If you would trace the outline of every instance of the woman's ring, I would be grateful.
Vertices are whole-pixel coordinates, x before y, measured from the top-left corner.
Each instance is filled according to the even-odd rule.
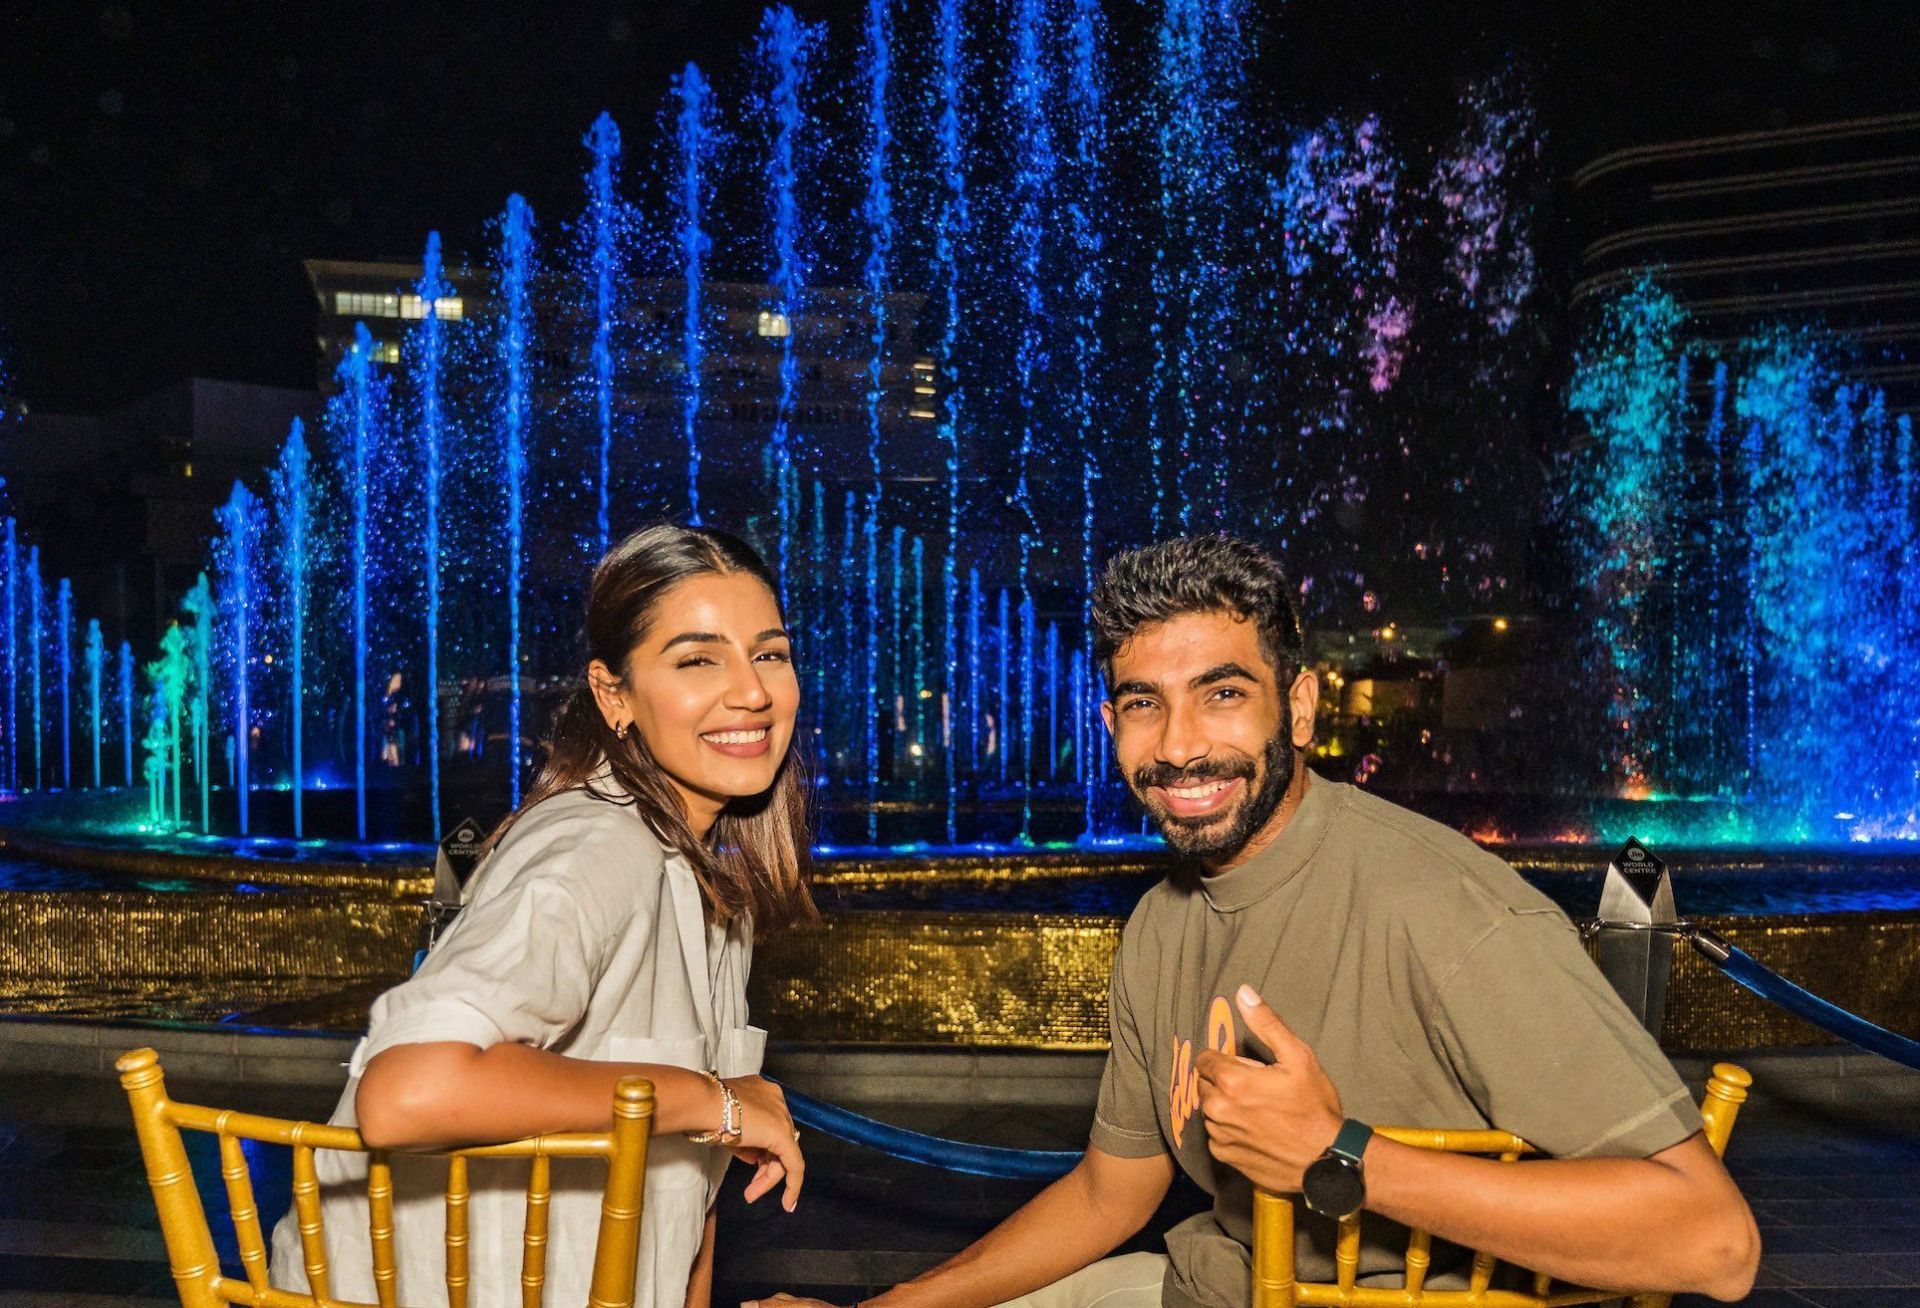
[[[801,1139],[801,1133],[797,1127],[792,1130],[792,1140],[796,1143]]]

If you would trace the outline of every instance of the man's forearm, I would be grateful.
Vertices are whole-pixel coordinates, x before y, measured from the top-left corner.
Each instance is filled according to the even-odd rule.
[[[1743,1201],[1699,1136],[1649,1159],[1540,1160],[1514,1164],[1409,1147],[1376,1136],[1364,1155],[1369,1210],[1567,1282],[1610,1289],[1698,1291],[1722,1298],[1739,1298],[1751,1283],[1758,1239]]]
[[[1084,1162],[969,1247],[937,1267],[862,1304],[862,1308],[987,1308],[1050,1284],[1104,1256],[1142,1227],[1151,1214],[1102,1209]]]

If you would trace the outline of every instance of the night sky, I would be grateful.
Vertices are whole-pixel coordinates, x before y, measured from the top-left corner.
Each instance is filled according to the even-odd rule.
[[[467,246],[514,188],[546,212],[571,212],[579,196],[580,136],[602,108],[625,128],[630,159],[641,160],[671,73],[691,59],[725,76],[748,46],[761,6],[724,0],[657,0],[648,4],[208,3],[8,3],[0,4],[0,387],[40,410],[95,411],[192,374],[290,386],[313,385],[313,306],[301,258],[414,258],[430,226]],[[1463,83],[1512,63],[1531,79],[1556,176],[1618,145],[1920,107],[1913,71],[1920,21],[1908,3],[1815,5],[1778,0],[1470,4],[1296,1],[1254,4],[1265,30],[1254,72],[1267,97],[1305,121],[1356,108],[1441,119]],[[861,7],[857,0],[800,0],[803,17],[829,19],[844,47]],[[1567,276],[1566,214],[1555,212],[1543,227],[1543,276]],[[998,31],[1003,0],[981,0],[979,22]]]

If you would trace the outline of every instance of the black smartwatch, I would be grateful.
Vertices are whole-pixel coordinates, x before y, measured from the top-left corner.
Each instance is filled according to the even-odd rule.
[[[1347,1118],[1326,1152],[1305,1170],[1302,1189],[1306,1206],[1312,1213],[1344,1221],[1361,1210],[1365,1197],[1362,1157],[1373,1134],[1371,1126]]]

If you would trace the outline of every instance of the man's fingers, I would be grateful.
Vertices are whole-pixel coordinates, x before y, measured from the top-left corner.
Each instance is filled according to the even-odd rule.
[[[1290,1029],[1251,986],[1241,985],[1236,994],[1237,1005],[1250,1032],[1261,1040],[1278,1060],[1286,1052],[1307,1047]]]
[[[1270,1066],[1255,1059],[1210,1050],[1195,1056],[1194,1069],[1199,1077],[1203,1087],[1210,1083],[1222,1082],[1239,1075],[1234,1069],[1258,1071]]]

